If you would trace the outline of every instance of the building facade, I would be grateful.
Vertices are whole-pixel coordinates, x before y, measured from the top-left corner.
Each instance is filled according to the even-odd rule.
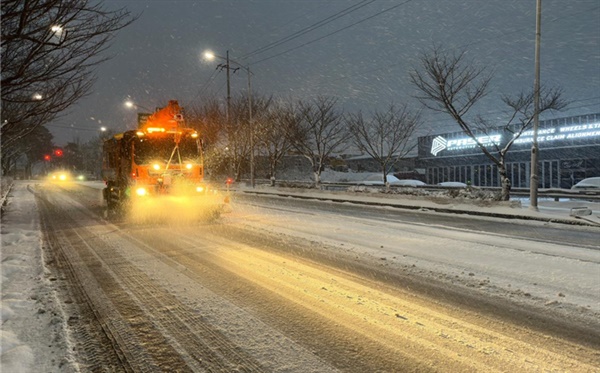
[[[539,188],[569,188],[580,180],[589,177],[600,176],[600,113],[540,121],[538,129]],[[418,154],[416,167],[424,170],[427,184],[435,184],[446,181],[453,181],[469,183],[475,186],[500,187],[500,179],[497,167],[482,151],[473,140],[461,132],[450,133],[420,137],[418,141]],[[533,130],[527,130],[519,137],[511,147],[506,156],[507,171],[513,187],[530,187],[531,151],[533,140]],[[485,133],[475,133],[479,142],[485,145],[495,157],[499,153],[494,150],[496,145],[501,148],[514,136],[513,131],[499,127]]]

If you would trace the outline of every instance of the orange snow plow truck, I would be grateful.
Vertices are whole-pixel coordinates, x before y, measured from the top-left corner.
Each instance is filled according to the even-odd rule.
[[[185,218],[192,219],[200,217],[215,218],[219,216],[223,206],[223,199],[216,190],[212,189],[205,183],[202,148],[197,131],[186,127],[182,113],[177,101],[169,101],[168,105],[149,116],[146,122],[139,124],[139,128],[118,134],[104,142],[102,176],[106,186],[103,190],[103,198],[106,203],[106,214],[117,213],[125,214],[137,220],[152,220],[158,218]]]

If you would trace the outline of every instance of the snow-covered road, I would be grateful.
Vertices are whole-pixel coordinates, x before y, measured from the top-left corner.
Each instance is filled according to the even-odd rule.
[[[599,236],[595,247],[581,247],[577,245],[525,239],[492,232],[485,232],[426,223],[386,219],[376,220],[360,217],[360,206],[354,216],[340,216],[333,205],[323,204],[322,208],[302,209],[302,203],[292,203],[284,198],[264,198],[234,205],[236,223],[275,233],[280,233],[319,243],[386,261],[386,266],[394,265],[415,268],[418,273],[444,277],[478,288],[483,292],[491,292],[530,302],[535,301],[550,307],[563,307],[568,305],[600,315],[600,230],[595,228],[567,227],[569,229]],[[537,222],[518,223],[520,225],[527,224],[530,230],[534,231],[543,225]],[[564,225],[555,228],[565,229]]]
[[[325,202],[318,208],[287,204],[285,199],[233,199],[232,210],[217,223],[188,226],[130,224],[125,221],[107,222],[102,219],[98,190],[72,186],[32,186],[38,195],[42,222],[27,184],[17,184],[2,222],[2,367],[8,371],[85,371],[103,368],[160,371],[168,368],[184,371],[377,371],[539,371],[544,370],[593,371],[598,363],[600,252],[594,245],[567,245],[451,226],[366,218],[358,207],[354,216],[341,215]],[[597,233],[597,227],[571,227],[587,235]],[[547,223],[529,222],[532,230]]]

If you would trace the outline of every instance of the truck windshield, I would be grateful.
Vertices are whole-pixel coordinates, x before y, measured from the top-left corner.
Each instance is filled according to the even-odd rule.
[[[174,139],[174,135],[168,134],[157,137],[144,137],[135,139],[134,144],[134,159],[137,164],[143,164],[155,161],[168,162],[176,146]],[[178,149],[179,153],[175,152],[171,161],[173,163],[178,163],[180,158],[183,161],[194,161],[200,157],[199,145],[197,140],[189,136],[185,136],[181,138]]]

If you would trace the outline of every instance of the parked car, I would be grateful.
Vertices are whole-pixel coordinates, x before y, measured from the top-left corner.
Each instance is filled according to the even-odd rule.
[[[466,183],[458,182],[442,182],[438,184],[439,186],[450,187],[460,187],[464,188],[468,186],[467,185]]]
[[[398,186],[404,186],[415,187],[427,185],[427,184],[420,180],[412,179],[401,179],[403,180],[398,180],[398,181],[391,184],[391,185]]]
[[[579,191],[580,193],[593,194],[600,194],[600,177],[593,177],[587,178],[582,180],[571,187],[571,190]]]
[[[373,174],[368,176],[364,179],[358,182],[360,186],[361,185],[378,186],[383,186],[384,184],[383,179],[383,175],[381,174]],[[388,173],[387,178],[387,182],[391,185],[396,185],[395,183],[399,181],[400,180],[393,175]]]
[[[427,184],[419,180],[413,179],[399,179],[391,174],[387,174],[387,182],[392,186],[406,186],[415,187],[425,185]],[[367,177],[363,180],[358,182],[359,185],[380,186],[384,186],[383,180],[383,176],[380,174],[372,174]]]

